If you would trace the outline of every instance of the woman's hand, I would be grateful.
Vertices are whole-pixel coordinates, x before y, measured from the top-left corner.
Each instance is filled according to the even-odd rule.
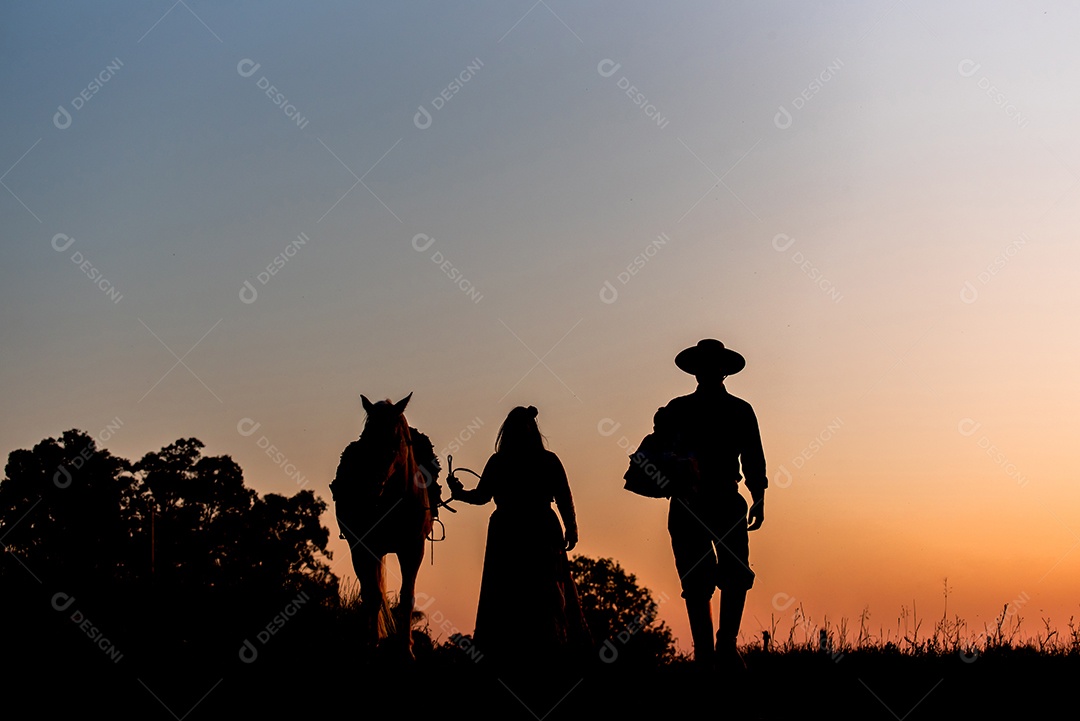
[[[567,552],[572,551],[577,544],[578,540],[578,532],[576,527],[565,530],[565,549]]]
[[[452,499],[459,497],[464,489],[463,485],[457,477],[452,474],[447,477],[447,484],[450,490]]]

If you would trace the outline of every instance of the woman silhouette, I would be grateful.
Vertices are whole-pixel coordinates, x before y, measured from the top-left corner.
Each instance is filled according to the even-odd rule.
[[[546,449],[536,421],[536,407],[517,407],[510,411],[498,433],[495,452],[489,459],[475,489],[467,491],[453,474],[447,480],[453,499],[480,506],[494,499],[496,507],[490,518],[475,628],[475,644],[488,656],[504,661],[517,662],[548,660],[553,656],[582,649],[589,645],[589,637],[566,554],[575,547],[578,537],[576,517],[566,473],[557,455]],[[565,527],[565,533],[551,505],[554,500]]]

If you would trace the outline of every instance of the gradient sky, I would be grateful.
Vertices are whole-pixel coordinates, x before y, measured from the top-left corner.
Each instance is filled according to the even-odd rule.
[[[481,468],[512,406],[536,404],[542,429],[568,470],[580,518],[582,554],[614,557],[662,600],[661,614],[689,649],[689,636],[665,526],[666,505],[621,490],[628,449],[650,430],[654,409],[695,387],[672,357],[701,338],[716,336],[749,360],[727,386],[758,411],[771,480],[765,526],[750,537],[755,584],[742,627],[747,638],[775,622],[785,632],[799,604],[815,624],[870,611],[870,628],[894,628],[902,607],[916,604],[927,628],[941,615],[944,578],[951,589],[948,607],[978,632],[1011,600],[1029,632],[1080,612],[1080,489],[1074,481],[1080,296],[1076,283],[1080,97],[1079,7],[1066,3],[796,2],[742,3],[680,2],[284,3],[167,0],[143,3],[25,3],[0,9],[0,173],[3,454],[80,427],[128,459],[195,435],[211,455],[230,454],[257,491],[294,494],[301,478],[326,501],[339,454],[362,428],[359,394],[395,400],[414,391],[407,417],[441,448],[466,438],[455,462]],[[472,631],[489,508],[462,507],[418,581],[430,614]],[[334,539],[334,572],[351,577],[347,545]],[[288,467],[265,454],[259,439],[280,449]],[[262,425],[249,437],[237,431],[243,418]]]

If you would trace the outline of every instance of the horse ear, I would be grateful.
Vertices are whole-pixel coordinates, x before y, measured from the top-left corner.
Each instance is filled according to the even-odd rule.
[[[411,398],[412,392],[410,394],[395,404],[394,403],[394,408],[397,413],[403,413]]]
[[[370,400],[365,397],[362,393],[360,397],[362,402],[362,405],[366,413],[370,414],[372,412],[373,406]]]

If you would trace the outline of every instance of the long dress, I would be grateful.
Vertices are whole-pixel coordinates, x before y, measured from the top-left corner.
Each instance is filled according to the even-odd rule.
[[[497,507],[490,517],[475,629],[475,646],[488,656],[511,662],[548,659],[553,655],[575,653],[589,647],[590,639],[567,558],[562,527],[551,505],[554,500],[568,529],[576,529],[576,518],[565,470],[557,456],[548,450],[525,458],[498,453],[491,456],[474,491],[466,491],[462,500],[479,505],[493,499]]]

